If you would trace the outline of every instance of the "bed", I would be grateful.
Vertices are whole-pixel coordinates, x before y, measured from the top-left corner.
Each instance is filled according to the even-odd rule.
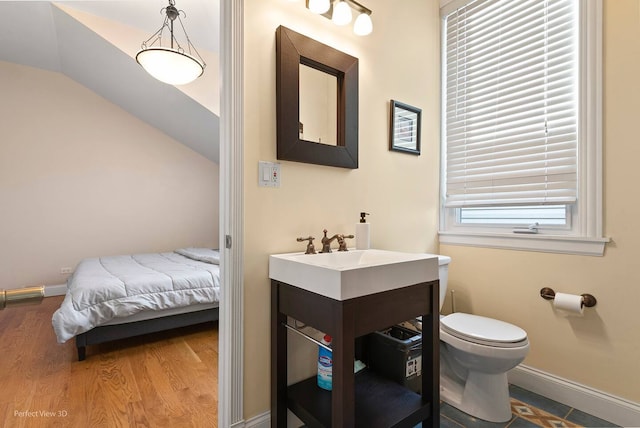
[[[52,324],[59,343],[63,343],[75,337],[79,361],[86,359],[86,346],[135,336],[217,320],[220,292],[219,251],[203,248],[183,248],[172,252],[113,256],[82,259],[67,283],[67,292],[59,309],[53,314]]]

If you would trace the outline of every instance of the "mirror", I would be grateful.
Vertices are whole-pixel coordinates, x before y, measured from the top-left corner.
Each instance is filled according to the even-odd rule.
[[[276,57],[277,147],[277,159],[340,167],[353,169],[358,168],[358,59],[280,25],[276,32]],[[335,81],[335,91],[332,88]]]
[[[299,99],[300,109],[299,138],[301,140],[337,146],[337,78],[331,75],[300,63],[299,70],[300,81],[299,86]]]

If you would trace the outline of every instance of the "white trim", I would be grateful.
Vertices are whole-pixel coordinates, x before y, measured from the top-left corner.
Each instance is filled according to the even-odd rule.
[[[459,245],[490,248],[494,248],[566,254],[597,256],[603,256],[606,243],[611,240],[607,238],[587,238],[570,236],[532,235],[499,234],[483,233],[463,233],[444,231],[439,231],[439,244],[452,245]]]
[[[247,428],[270,428],[270,411],[268,411],[253,417],[247,420],[244,426]]]
[[[580,138],[579,171],[589,171],[586,177],[580,177],[578,215],[571,220],[580,226],[570,235],[520,235],[496,233],[481,227],[476,227],[470,232],[470,226],[458,226],[452,208],[444,208],[443,199],[444,191],[444,150],[441,150],[441,189],[439,241],[441,244],[470,246],[580,255],[603,256],[606,243],[611,239],[603,236],[603,204],[602,191],[603,187],[602,144],[603,121],[602,104],[602,19],[603,9],[602,0],[581,0],[580,44],[582,99],[580,122],[580,133],[588,138]],[[467,0],[441,0],[441,14],[444,19],[448,8],[461,7]],[[445,105],[445,95],[440,102]],[[440,139],[444,141],[444,130]]]
[[[603,171],[602,160],[602,136],[603,130],[602,91],[603,83],[602,64],[603,60],[602,53],[603,9],[602,0],[590,0],[581,4],[581,17],[580,32],[581,65],[582,99],[583,105],[579,110],[584,113],[580,118],[582,122],[579,132],[588,138],[580,138],[582,146],[580,152],[585,154],[581,160],[580,170],[591,172],[580,182],[584,184],[579,196],[583,202],[579,208],[583,235],[593,237],[603,237],[602,180]]]
[[[443,17],[454,11],[459,8],[465,6],[473,0],[440,0],[440,12]]]
[[[61,284],[57,285],[45,285],[44,294],[45,297],[60,296],[66,295],[67,288],[66,284]]]
[[[630,427],[640,427],[640,404],[588,387],[525,365],[521,365],[508,372],[508,379],[510,383],[582,411],[621,426]]]
[[[220,147],[220,208],[221,288],[219,349],[218,424],[221,427],[243,426],[244,422],[243,393],[243,368],[244,362],[243,343],[244,339],[243,324],[243,190],[243,57],[244,53],[243,0],[222,0],[220,4],[221,52],[220,68],[221,84]],[[226,236],[231,238],[231,248],[226,248]]]

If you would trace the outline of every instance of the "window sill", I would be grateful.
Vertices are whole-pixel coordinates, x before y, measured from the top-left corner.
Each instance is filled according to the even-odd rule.
[[[611,238],[598,238],[549,235],[523,235],[490,233],[467,233],[439,231],[439,244],[494,248],[566,254],[596,256],[603,256],[605,245]]]

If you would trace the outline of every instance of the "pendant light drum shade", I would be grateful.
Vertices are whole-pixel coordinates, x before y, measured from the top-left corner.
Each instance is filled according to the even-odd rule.
[[[139,51],[136,56],[136,61],[151,75],[155,78],[165,83],[173,85],[182,85],[190,83],[202,75],[204,71],[202,64],[194,57],[185,53],[173,49],[161,47],[150,47]]]

